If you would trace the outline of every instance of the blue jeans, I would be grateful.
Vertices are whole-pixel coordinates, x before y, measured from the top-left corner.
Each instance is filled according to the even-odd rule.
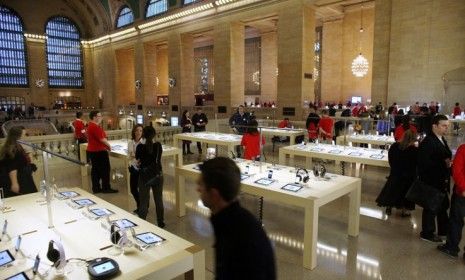
[[[454,191],[452,196],[451,203],[449,224],[450,228],[447,237],[446,247],[453,252],[459,252],[460,250],[459,245],[461,240],[462,234],[462,230],[464,225],[465,209],[465,197],[457,195]]]

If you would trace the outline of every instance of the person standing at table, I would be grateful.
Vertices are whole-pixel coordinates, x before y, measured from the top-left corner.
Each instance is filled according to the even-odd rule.
[[[182,132],[185,133],[190,133],[192,129],[192,121],[190,118],[190,113],[186,110],[185,110],[182,115],[181,122]],[[190,151],[190,147],[191,141],[187,140],[183,140],[182,143],[182,147],[183,155],[192,154],[194,154]]]
[[[143,130],[143,125],[137,124],[132,128],[131,135],[131,139],[128,143],[128,155],[130,159],[129,171],[130,175],[130,190],[135,200],[136,204],[136,209],[132,212],[137,215],[140,203],[138,186],[139,174],[139,169],[138,162],[135,158],[135,154],[138,144],[145,144],[145,140],[142,136]]]
[[[244,148],[244,159],[253,160],[257,160],[259,159],[261,155],[260,142],[260,134],[257,129],[259,123],[255,120],[251,120],[248,126],[247,131],[243,136],[241,142],[241,144]],[[264,145],[265,141],[264,137],[262,137],[262,145]]]
[[[324,109],[323,111],[322,109],[322,116],[319,122],[319,135],[323,140],[327,140],[331,141],[333,137],[333,130],[334,120],[328,116],[328,110]]]
[[[140,203],[138,214],[140,218],[145,220],[148,212],[150,194],[150,190],[152,190],[156,211],[157,225],[161,228],[165,227],[164,219],[163,190],[163,177],[161,159],[163,150],[160,142],[153,142],[156,132],[152,126],[147,126],[143,128],[143,137],[146,143],[137,147],[135,158],[139,161],[140,172],[138,184],[139,189]]]
[[[192,118],[192,122],[194,126],[194,132],[199,132],[206,131],[206,126],[208,122],[208,119],[205,113],[202,112],[202,107],[198,107],[196,113],[194,114]],[[197,142],[198,153],[201,154],[202,152],[202,147],[200,142]]]
[[[459,102],[456,102],[455,104],[455,108],[454,106],[452,116],[455,120],[456,117],[461,115],[462,114],[462,110],[461,110]],[[459,124],[454,122],[453,124],[454,128],[452,128],[456,131],[456,135],[458,135],[458,132],[460,128]]]
[[[100,125],[102,121],[102,114],[98,111],[91,111],[89,115],[90,122],[89,122],[87,131],[88,139],[88,145],[87,150],[92,166],[91,172],[92,188],[93,193],[117,193],[119,190],[112,189],[110,185],[110,163],[108,151],[112,149],[106,137],[106,133]]]
[[[431,210],[424,208],[422,214],[422,230],[420,234],[420,238],[425,241],[434,242],[443,242],[439,236],[446,236],[448,229],[448,216],[447,212],[449,205],[449,199],[447,194],[449,191],[450,170],[452,153],[444,137],[447,134],[449,122],[447,117],[441,114],[433,116],[431,131],[423,140],[419,145],[418,158],[418,173],[420,181],[437,189],[446,194],[438,212],[434,214]],[[436,227],[437,220],[437,235],[435,235]]]
[[[79,111],[80,112],[76,112],[76,118],[72,123],[72,124],[74,131],[74,137],[76,142],[77,148],[79,152],[79,145],[83,143],[87,143],[87,139],[85,125],[84,121],[81,118],[83,114]],[[78,152],[78,158],[80,161],[80,153]]]
[[[247,130],[247,126],[249,121],[250,116],[249,115],[245,110],[243,105],[239,105],[237,111],[233,114],[229,120],[229,124],[232,128],[233,132],[239,135],[243,135]],[[241,150],[240,146],[237,146],[236,149],[237,157],[241,157]]]
[[[20,126],[14,126],[9,129],[7,137],[3,145],[0,149],[0,175],[0,187],[5,187],[5,197],[15,196],[21,194],[26,194],[36,192],[38,191],[33,179],[32,174],[37,168],[34,164],[31,163],[31,159],[22,146],[16,142],[26,136],[26,131],[24,127]]]
[[[218,157],[205,161],[200,167],[201,174],[197,181],[197,190],[204,205],[210,209],[212,214],[210,219],[214,230],[215,240],[215,275],[217,280],[233,279],[276,280],[276,269],[274,252],[270,242],[260,222],[247,210],[242,207],[237,199],[240,191],[240,170],[232,159],[222,157]]]
[[[313,142],[318,138],[318,134],[320,118],[319,116],[316,112],[316,108],[310,105],[309,110],[310,112],[307,118],[306,123],[306,127],[308,131],[308,133],[309,141]]]

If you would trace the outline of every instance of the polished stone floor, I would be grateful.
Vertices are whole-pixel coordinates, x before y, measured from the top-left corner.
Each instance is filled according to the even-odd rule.
[[[419,235],[421,228],[421,210],[415,210],[410,218],[403,218],[395,211],[388,218],[374,201],[385,181],[389,169],[367,166],[362,173],[362,202],[360,224],[360,233],[358,237],[347,237],[347,220],[348,198],[341,198],[320,208],[318,242],[318,266],[312,271],[302,268],[304,214],[301,208],[287,206],[264,200],[264,226],[274,246],[277,263],[278,279],[465,279],[465,264],[462,259],[456,260],[448,258],[435,249],[436,245],[420,240]],[[164,160],[165,181],[164,192],[166,230],[203,247],[206,251],[206,269],[207,279],[214,279],[213,233],[208,216],[208,210],[200,205],[195,184],[191,182],[187,184],[187,215],[182,218],[176,217],[174,206],[174,160]],[[99,194],[99,196],[129,211],[135,209],[133,200],[124,187],[125,179],[114,176],[113,186],[121,191],[117,194]],[[70,167],[65,169],[60,165],[51,166],[51,173],[55,176],[58,183],[66,185],[80,182],[79,169]],[[258,200],[250,195],[241,195],[241,203],[253,213],[258,213]],[[267,145],[265,149],[268,162],[277,161],[278,152],[271,153],[271,147]],[[112,160],[113,173],[121,173],[123,166],[118,162]],[[148,220],[155,223],[153,199],[150,206]],[[185,162],[195,162],[200,160],[197,154],[185,158]],[[339,173],[339,168],[332,163],[327,163],[330,172]],[[452,138],[450,142],[454,149],[463,138]],[[299,163],[303,165],[302,159]]]

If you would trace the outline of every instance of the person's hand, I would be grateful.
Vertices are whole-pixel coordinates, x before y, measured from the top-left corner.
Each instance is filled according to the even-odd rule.
[[[12,184],[11,187],[11,191],[14,193],[19,194],[20,192],[20,188],[18,184]]]
[[[451,167],[452,163],[450,159],[448,158],[446,159],[445,160],[446,165],[449,169]]]

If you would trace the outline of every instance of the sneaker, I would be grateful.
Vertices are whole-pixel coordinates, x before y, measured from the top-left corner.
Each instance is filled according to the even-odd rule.
[[[103,188],[102,193],[118,193],[119,191],[118,190],[109,188],[110,189],[104,189]]]
[[[165,223],[163,222],[159,222],[157,223],[159,228],[165,228]]]
[[[450,257],[455,259],[458,258],[458,252],[453,251],[449,249],[446,245],[447,244],[445,244],[437,246],[437,249],[444,254]]]
[[[392,207],[386,207],[385,213],[388,217],[389,216],[392,214]]]
[[[97,190],[96,188],[96,190],[92,190],[93,194],[101,193],[103,191],[100,189]]]
[[[136,209],[132,211],[133,214],[138,215],[138,209]]]
[[[435,235],[431,237],[426,237],[420,236],[420,238],[421,240],[433,243],[443,243],[443,240],[437,236]]]

